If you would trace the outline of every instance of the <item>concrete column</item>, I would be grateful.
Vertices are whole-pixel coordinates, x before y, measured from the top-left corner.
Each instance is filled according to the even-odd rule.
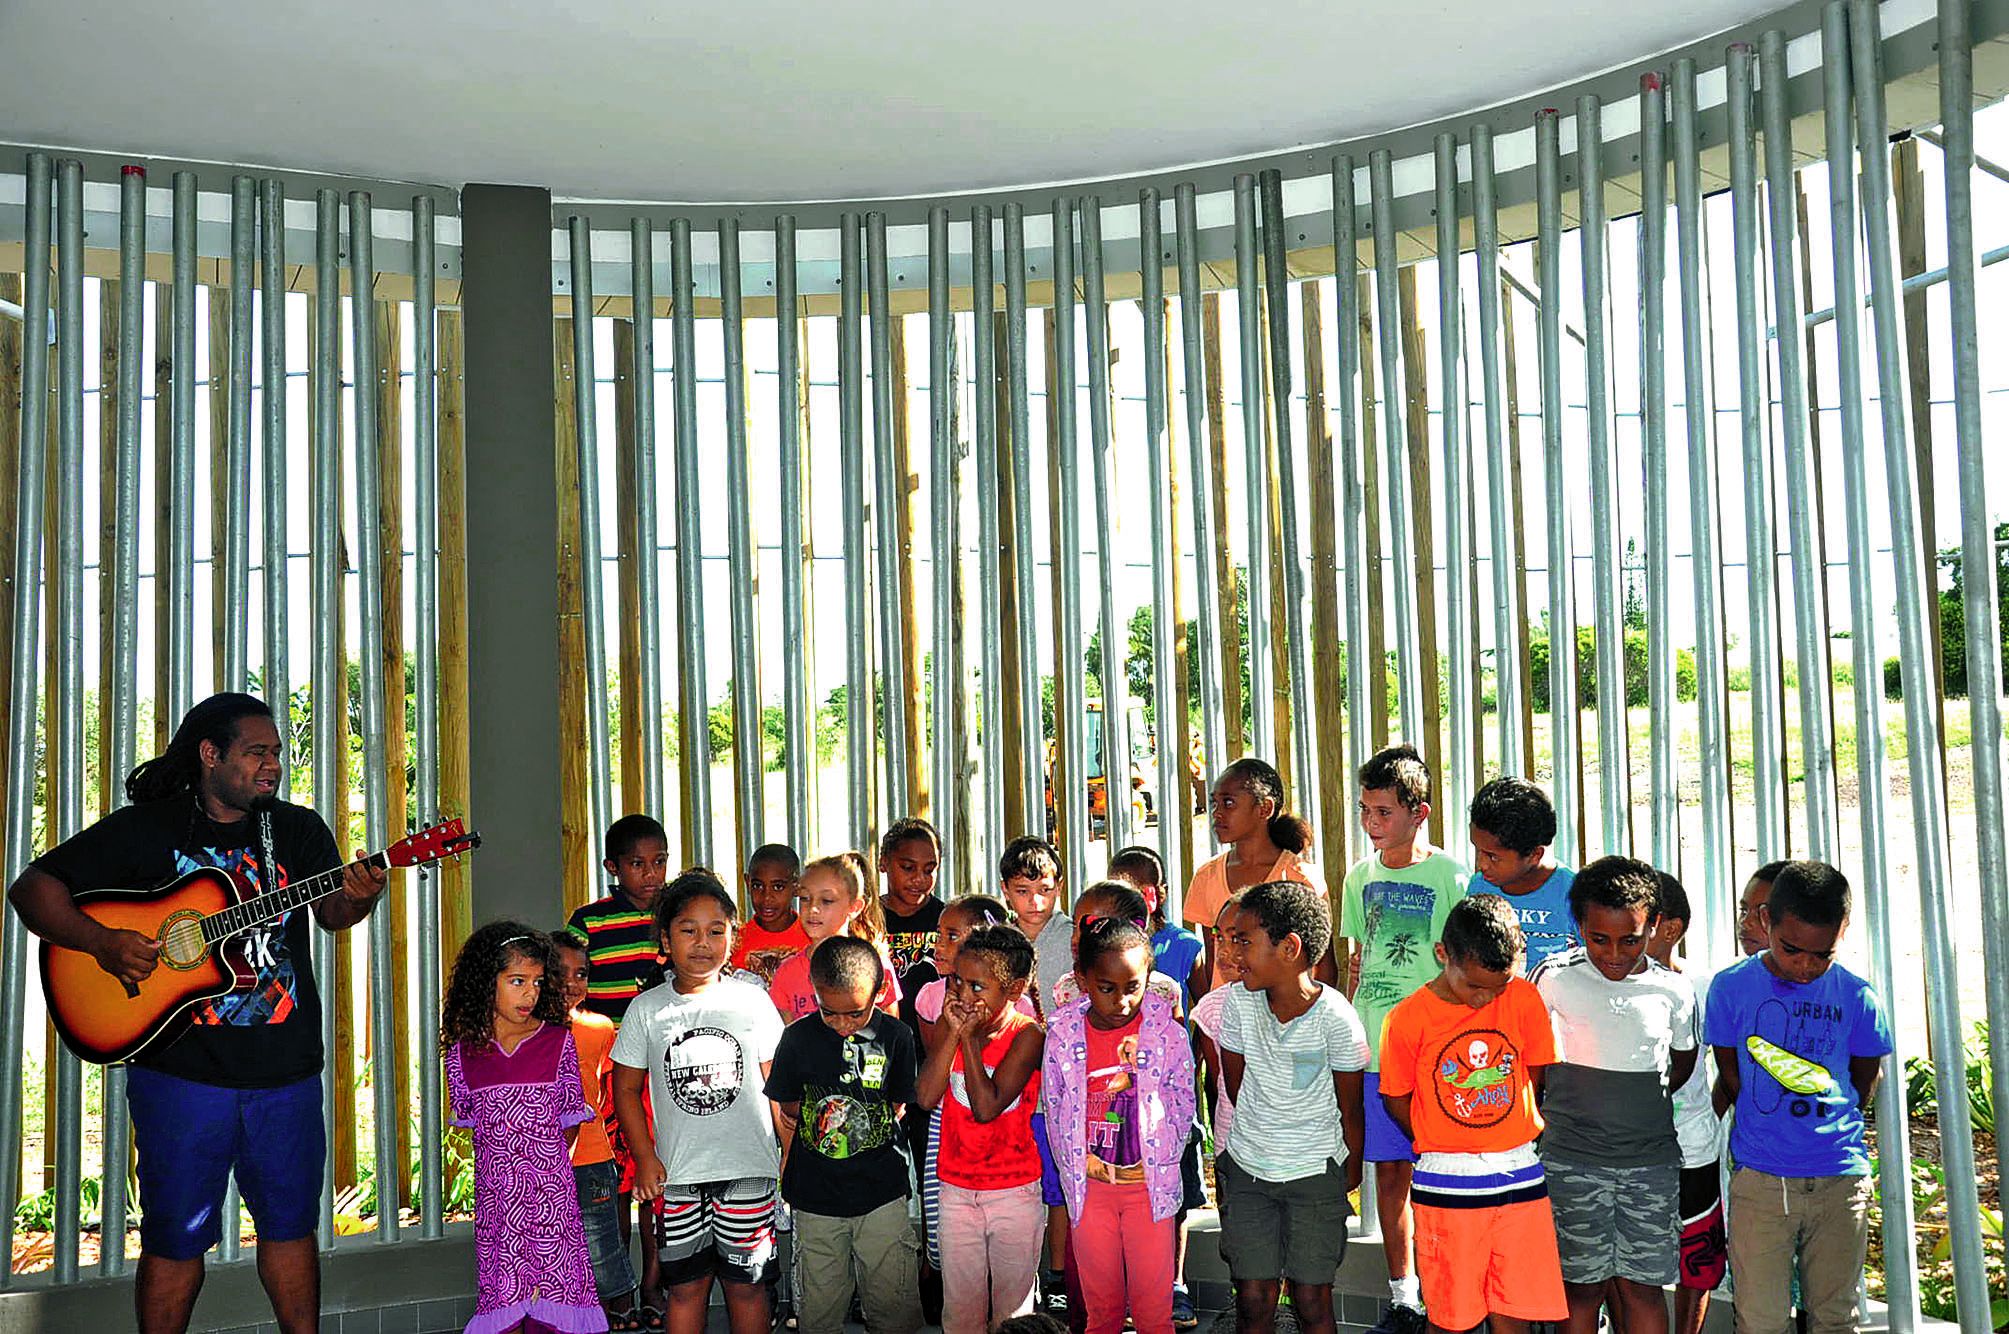
[[[551,289],[551,197],[545,189],[469,184],[461,195],[467,463],[471,739],[471,814],[485,844],[473,860],[473,921],[514,915],[542,928],[557,925],[561,906],[557,597],[557,519]]]

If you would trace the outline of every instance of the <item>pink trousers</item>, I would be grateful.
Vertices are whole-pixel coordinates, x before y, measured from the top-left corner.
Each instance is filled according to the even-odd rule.
[[[1139,1334],[1168,1334],[1172,1329],[1172,1292],[1174,1281],[1175,1221],[1152,1219],[1148,1188],[1142,1183],[1119,1185],[1089,1180],[1081,1216],[1071,1231],[1074,1263],[1086,1307],[1088,1334],[1122,1334],[1127,1310]]]
[[[940,1187],[939,1232],[943,1282],[942,1328],[945,1334],[988,1334],[1000,1321],[1031,1312],[1047,1214],[1038,1180],[1022,1186],[977,1192],[943,1182]]]

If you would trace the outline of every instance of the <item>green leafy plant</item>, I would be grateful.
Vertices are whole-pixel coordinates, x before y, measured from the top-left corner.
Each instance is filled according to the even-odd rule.
[[[1964,1074],[1967,1095],[1975,1132],[1994,1135],[1996,1128],[1989,1028],[1985,1022],[1977,1022],[1964,1048]],[[1926,1058],[1914,1056],[1905,1062],[1906,1105],[1912,1115],[1936,1114],[1938,1093],[1935,1072]]]

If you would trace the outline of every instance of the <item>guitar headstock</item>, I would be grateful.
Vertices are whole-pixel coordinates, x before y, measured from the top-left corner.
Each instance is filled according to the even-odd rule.
[[[480,834],[466,831],[464,819],[456,818],[414,833],[391,845],[384,854],[387,864],[393,867],[409,867],[432,863],[473,850],[481,844]]]

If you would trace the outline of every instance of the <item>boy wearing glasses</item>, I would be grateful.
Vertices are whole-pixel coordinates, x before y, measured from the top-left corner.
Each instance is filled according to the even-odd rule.
[[[910,1173],[898,1117],[914,1098],[917,1062],[914,1040],[906,1024],[873,1006],[885,969],[877,950],[867,941],[840,935],[822,940],[810,958],[810,979],[816,995],[817,1012],[791,1023],[779,1040],[765,1088],[776,1107],[782,1150],[781,1195],[794,1212],[799,1270],[800,1320],[803,1334],[841,1334],[858,1276],[866,1328],[876,1334],[911,1334],[921,1326],[917,1242],[909,1220]]]

